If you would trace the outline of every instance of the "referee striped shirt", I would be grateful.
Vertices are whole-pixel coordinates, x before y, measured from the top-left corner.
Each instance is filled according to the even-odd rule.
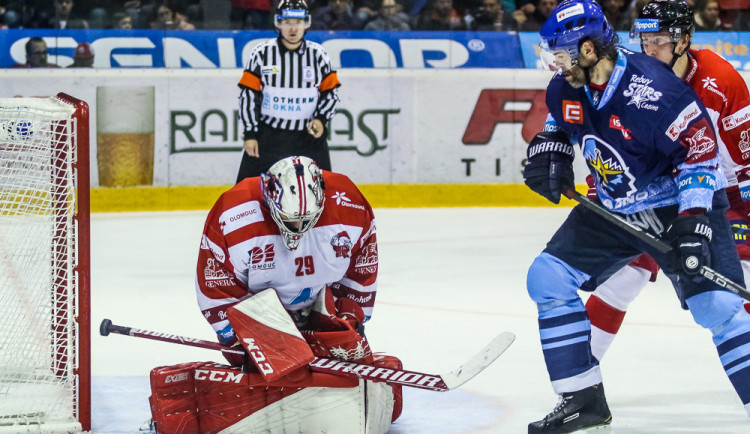
[[[275,38],[255,47],[238,85],[241,90],[239,99],[240,107],[240,116],[244,126],[244,139],[254,139],[257,135],[259,124],[263,123],[275,128],[290,130],[305,130],[309,121],[315,118],[320,119],[325,125],[333,116],[339,101],[338,92],[339,83],[336,72],[332,70],[329,56],[320,44],[305,40],[295,51],[290,51],[284,47],[279,38]]]

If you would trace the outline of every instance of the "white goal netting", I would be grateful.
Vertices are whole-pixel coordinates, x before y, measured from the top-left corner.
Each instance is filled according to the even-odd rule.
[[[0,401],[0,432],[73,432],[81,429],[77,416],[79,336],[78,329],[77,281],[76,172],[77,121],[73,116],[75,107],[53,98],[0,98]]]

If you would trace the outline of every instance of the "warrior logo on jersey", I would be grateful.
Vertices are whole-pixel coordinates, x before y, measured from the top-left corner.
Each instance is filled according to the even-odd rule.
[[[330,242],[333,248],[336,257],[350,258],[350,254],[353,244],[347,232],[343,231],[333,237]]]
[[[275,267],[274,257],[275,258],[274,244],[267,244],[262,248],[255,246],[248,253],[250,257],[250,261],[249,268],[252,270],[267,270],[276,268]]]
[[[583,151],[584,157],[591,168],[594,175],[597,179],[597,184],[608,191],[613,198],[626,197],[636,191],[634,184],[635,180],[623,159],[615,149],[595,136],[587,135],[583,139],[584,146]]]
[[[658,106],[648,103],[658,101],[662,95],[662,93],[655,90],[653,87],[649,86],[653,80],[635,74],[631,76],[630,83],[627,88],[623,93],[624,96],[632,98],[627,105],[635,105],[637,108],[655,111],[658,111]]]

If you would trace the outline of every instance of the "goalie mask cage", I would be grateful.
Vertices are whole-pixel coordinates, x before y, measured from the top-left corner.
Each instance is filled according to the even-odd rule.
[[[0,293],[0,432],[76,432],[90,430],[89,209],[89,157],[88,104],[61,93],[55,97],[39,98],[0,98]]]

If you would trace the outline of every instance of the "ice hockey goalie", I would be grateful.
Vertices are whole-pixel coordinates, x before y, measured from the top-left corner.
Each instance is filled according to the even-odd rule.
[[[158,433],[284,433],[317,432],[351,434],[358,433],[384,433],[401,412],[401,387],[397,386],[309,371],[307,365],[315,355],[343,358],[390,369],[402,369],[401,362],[393,356],[372,354],[365,339],[358,340],[351,336],[357,332],[342,324],[346,303],[334,303],[329,291],[323,291],[309,312],[309,328],[298,330],[273,290],[266,290],[229,308],[226,314],[239,342],[232,350],[246,355],[242,366],[231,366],[208,362],[195,362],[155,368],[151,373],[151,398],[152,421]]]
[[[292,156],[282,159],[260,177],[247,178],[220,196],[209,214],[203,231],[196,272],[196,295],[201,311],[223,344],[232,349],[224,354],[230,366],[211,363],[192,363],[157,368],[152,371],[151,415],[159,433],[269,432],[274,433],[383,433],[401,412],[401,387],[310,372],[307,365],[317,356],[400,369],[400,361],[393,356],[374,355],[362,330],[372,314],[377,283],[378,258],[374,215],[364,196],[345,175],[320,170],[315,162],[305,157]]]

